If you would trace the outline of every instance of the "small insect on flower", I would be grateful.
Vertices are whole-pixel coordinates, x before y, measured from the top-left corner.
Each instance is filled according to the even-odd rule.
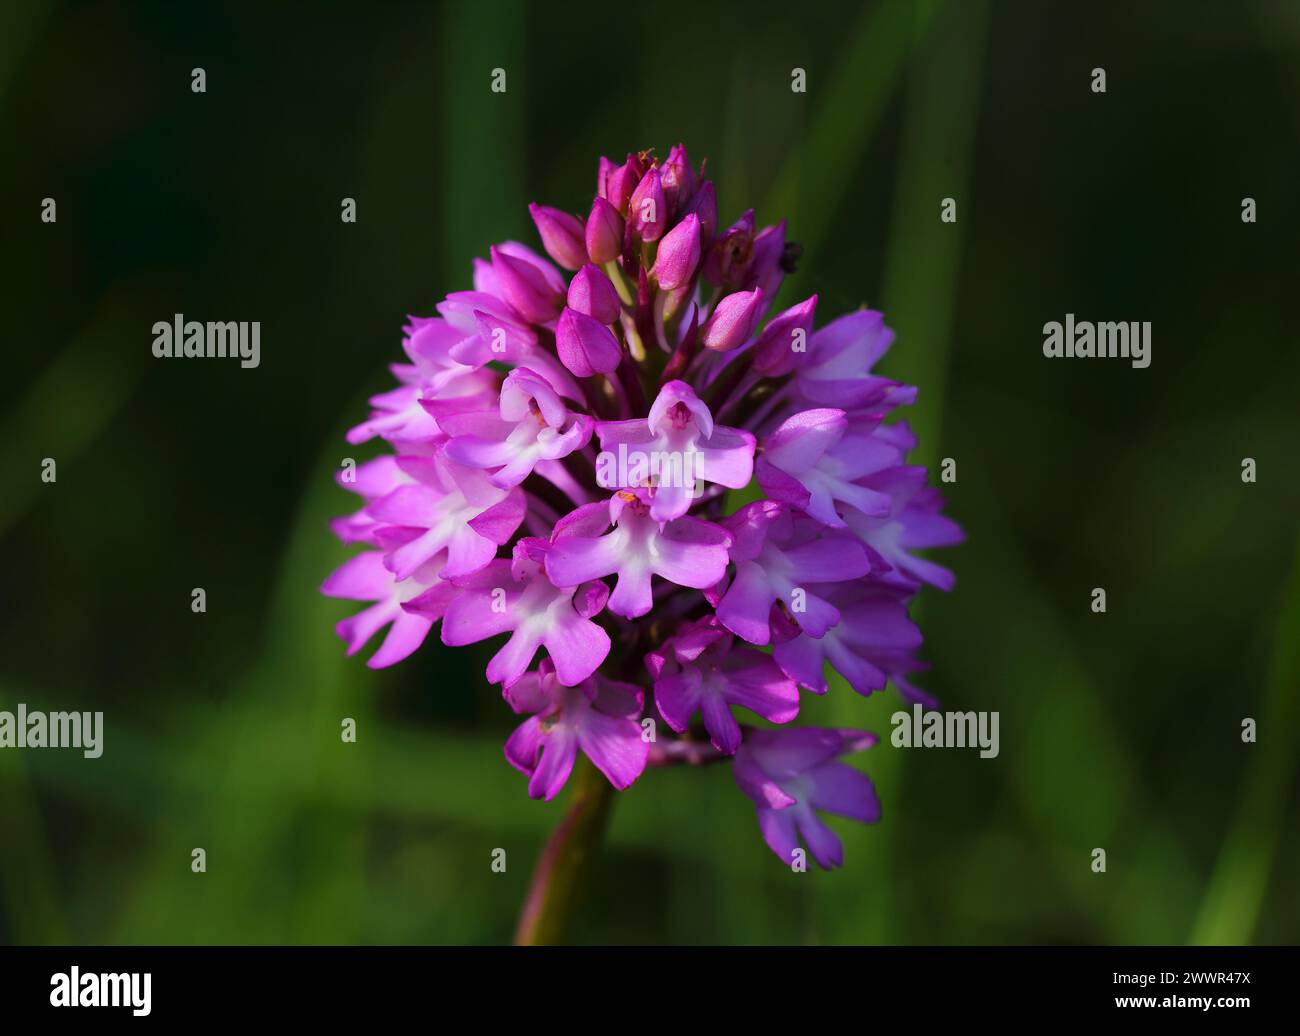
[[[322,593],[368,604],[337,627],[351,655],[387,629],[368,665],[390,666],[413,653],[436,626],[445,645],[495,642],[485,674],[524,721],[506,741],[505,760],[528,777],[528,795],[551,800],[565,785],[581,754],[619,791],[632,786],[648,766],[732,760],[736,782],[755,804],[761,836],[784,863],[805,850],[824,869],[842,864],[842,845],[822,817],[829,813],[871,824],[881,809],[869,778],[837,758],[876,743],[870,732],[797,726],[801,693],[826,694],[831,670],[864,696],[893,685],[909,702],[933,702],[912,680],[922,637],[907,611],[924,583],[951,590],[953,573],[917,552],[963,541],[923,468],[906,464],[916,438],[895,412],[915,401],[915,388],[872,372],[895,338],[880,313],[861,309],[815,329],[816,295],[774,312],[773,304],[800,251],[781,223],[760,229],[751,210],[720,230],[715,186],[677,144],[662,161],[648,151],[599,162],[596,194],[584,215],[533,203],[529,209],[544,255],[521,242],[502,241],[473,263],[472,289],[448,293],[433,316],[408,317],[393,389],[371,398],[371,415],[348,434],[349,443],[382,440],[389,449],[340,483],[361,497],[361,509],[332,523],[340,540],[364,548],[324,581]]]

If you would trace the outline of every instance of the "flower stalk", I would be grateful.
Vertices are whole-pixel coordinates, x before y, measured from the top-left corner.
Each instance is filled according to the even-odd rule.
[[[613,803],[614,788],[592,764],[584,759],[578,763],[573,793],[567,812],[550,836],[537,862],[517,924],[514,945],[556,945],[564,942],[600,851]]]

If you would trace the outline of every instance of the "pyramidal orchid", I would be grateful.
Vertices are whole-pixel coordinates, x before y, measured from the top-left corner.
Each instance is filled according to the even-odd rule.
[[[801,694],[826,694],[832,672],[862,695],[893,685],[908,701],[933,702],[912,680],[922,637],[907,611],[923,583],[950,590],[953,573],[917,552],[963,539],[922,468],[906,464],[916,438],[894,412],[915,402],[916,389],[873,370],[895,338],[880,313],[863,309],[816,327],[816,295],[775,306],[799,252],[783,222],[761,228],[752,210],[720,226],[716,190],[679,144],[662,160],[649,151],[599,162],[595,197],[581,213],[530,205],[540,250],[518,241],[499,242],[473,263],[472,284],[404,325],[395,387],[371,398],[371,414],[347,436],[352,443],[382,440],[389,452],[343,472],[338,481],[360,498],[360,509],[332,523],[338,538],[363,549],[324,581],[322,593],[368,604],[337,627],[351,654],[387,629],[370,666],[392,665],[411,654],[436,629],[444,645],[486,644],[486,677],[524,721],[505,743],[505,760],[528,777],[529,796],[553,799],[586,759],[572,809],[588,808],[635,784],[649,767],[727,761],[756,808],[760,835],[787,866],[804,851],[823,867],[839,866],[843,853],[826,814],[872,823],[881,809],[868,777],[838,758],[873,745],[871,733],[798,726]],[[526,915],[537,917],[573,834],[593,827],[563,823],[540,867]]]

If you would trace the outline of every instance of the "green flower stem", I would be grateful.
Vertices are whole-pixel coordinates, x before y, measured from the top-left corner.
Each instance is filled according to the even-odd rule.
[[[578,906],[606,830],[614,796],[613,785],[583,756],[575,766],[574,789],[567,813],[551,835],[538,861],[517,925],[514,941],[516,945],[555,945],[564,941],[570,922]]]

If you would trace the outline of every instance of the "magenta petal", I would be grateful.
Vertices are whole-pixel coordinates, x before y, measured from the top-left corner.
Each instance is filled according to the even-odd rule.
[[[540,718],[532,715],[511,733],[504,746],[504,753],[507,760],[513,767],[530,776],[535,770],[541,747]],[[530,711],[524,709],[515,711]]]
[[[706,481],[734,489],[744,489],[752,479],[756,444],[755,437],[749,432],[722,426],[715,426],[713,434],[701,444],[700,473]]]
[[[825,870],[834,869],[843,865],[843,846],[837,835],[810,809],[798,809],[796,817],[799,833],[807,843],[809,853],[821,868]]]
[[[468,526],[481,536],[498,545],[505,543],[516,532],[524,517],[527,506],[524,494],[517,489],[509,492],[503,500],[482,512],[468,522]]]
[[[367,662],[369,668],[382,668],[398,663],[406,658],[421,646],[432,626],[433,620],[425,615],[413,614],[405,611],[395,618],[380,648]]]
[[[791,866],[795,858],[795,851],[800,848],[794,813],[788,809],[759,809],[758,814],[758,824],[764,840],[775,855],[787,866]]]
[[[609,587],[599,579],[578,586],[574,596],[574,608],[578,615],[584,618],[591,618],[604,609],[609,597]]]
[[[718,617],[727,628],[750,643],[757,644],[766,644],[772,639],[768,615],[777,595],[771,587],[763,570],[754,562],[744,562],[737,566],[736,577],[717,606]]]
[[[601,626],[570,611],[569,615],[558,618],[550,629],[543,635],[542,640],[555,667],[556,679],[565,686],[574,686],[589,678],[599,667],[608,655],[611,645],[609,636]]]
[[[773,657],[784,672],[801,685],[818,694],[825,694],[827,687],[824,671],[824,654],[821,640],[805,635],[801,635],[773,647]]]
[[[350,558],[327,578],[320,589],[323,594],[333,597],[357,600],[377,601],[386,597],[395,585],[393,575],[383,566],[383,553],[371,551]]]
[[[560,297],[541,269],[533,263],[508,253],[501,247],[494,246],[491,250],[492,266],[503,298],[526,320],[533,323],[544,323],[554,318],[559,311]]]
[[[540,758],[529,782],[528,793],[531,798],[549,800],[555,797],[566,783],[575,762],[578,747],[576,738],[572,732],[561,726],[540,737]]]
[[[721,753],[734,756],[741,743],[741,729],[730,709],[728,701],[723,695],[716,693],[704,694],[701,703],[701,709],[703,722],[713,744]]]
[[[699,706],[702,680],[698,669],[690,668],[674,674],[663,676],[654,682],[654,702],[665,722],[675,731],[682,732],[688,728],[692,716]]]
[[[760,488],[769,498],[801,508],[807,507],[811,499],[811,494],[802,482],[769,462],[765,455],[759,458],[757,465],[757,475]]]
[[[644,770],[648,756],[649,744],[641,738],[641,727],[633,719],[610,717],[594,709],[587,712],[577,730],[578,743],[584,753],[617,789],[622,790],[634,783]]]

